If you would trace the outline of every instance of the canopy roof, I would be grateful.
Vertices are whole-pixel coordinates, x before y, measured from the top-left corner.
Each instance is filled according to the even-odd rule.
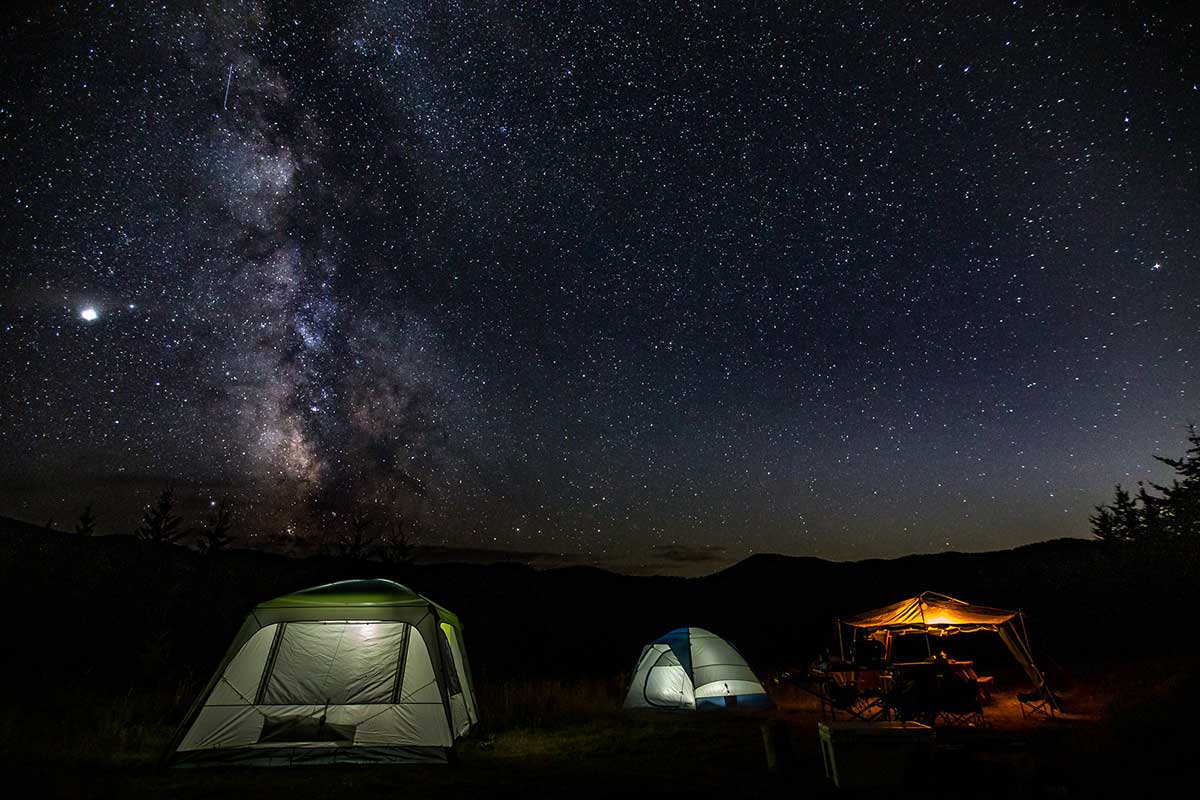
[[[885,630],[887,637],[912,634],[941,637],[983,631],[996,633],[1028,675],[1036,688],[1044,687],[1044,677],[1033,661],[1023,618],[1020,612],[970,604],[952,597],[933,592],[924,592],[918,595],[884,607],[839,620],[840,624],[872,632]]]
[[[1018,612],[970,604],[951,597],[933,592],[924,592],[919,595],[881,608],[869,611],[841,620],[844,624],[858,628],[897,630],[946,626],[983,628],[1001,625],[1016,616]]]

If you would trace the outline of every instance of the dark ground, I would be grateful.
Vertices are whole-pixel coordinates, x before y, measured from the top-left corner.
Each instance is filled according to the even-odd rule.
[[[0,665],[12,693],[0,716],[0,760],[34,778],[37,794],[101,797],[325,797],[334,794],[458,797],[500,794],[595,796],[642,791],[743,796],[829,792],[816,741],[817,709],[806,696],[773,679],[803,665],[832,640],[832,619],[930,589],[979,603],[1027,610],[1036,655],[1063,691],[1069,714],[1056,721],[1023,722],[1013,699],[1022,679],[1001,652],[983,642],[963,642],[980,667],[996,675],[998,701],[988,709],[989,730],[940,730],[934,762],[906,792],[916,797],[1143,796],[1199,776],[1195,756],[1200,654],[1189,619],[1200,598],[1200,571],[1192,554],[1116,551],[1087,541],[1063,540],[998,553],[937,555],[849,564],[761,555],[704,579],[632,578],[587,568],[536,571],[519,565],[424,565],[389,571],[376,564],[231,552],[207,560],[181,548],[156,547],[124,537],[84,538],[0,520],[0,582],[11,605]],[[455,767],[307,767],[288,770],[158,770],[154,761],[250,607],[266,598],[336,578],[392,576],[457,612],[464,621],[484,720]],[[680,624],[710,628],[733,641],[765,679],[780,707],[769,714],[625,714],[619,710],[625,674],[645,642]],[[782,775],[767,772],[760,726],[770,718],[787,721],[795,763]]]
[[[318,798],[349,791],[357,796],[468,797],[499,795],[595,797],[636,793],[763,797],[797,793],[825,795],[933,797],[1147,797],[1162,789],[1194,782],[1200,776],[1192,763],[1154,758],[1155,754],[1115,739],[1094,706],[1055,721],[1023,722],[1013,701],[988,708],[991,729],[940,729],[932,764],[911,776],[905,789],[839,793],[825,777],[816,735],[817,709],[787,700],[772,713],[723,715],[601,714],[599,720],[561,724],[534,731],[515,729],[464,744],[457,767],[306,767],[276,770],[248,768],[193,770],[163,770],[144,765],[36,767],[31,774],[40,790],[62,797],[209,797]],[[792,737],[789,769],[776,775],[766,771],[761,729],[764,721],[786,719]]]

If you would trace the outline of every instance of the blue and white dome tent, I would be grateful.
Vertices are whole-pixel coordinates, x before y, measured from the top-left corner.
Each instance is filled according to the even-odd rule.
[[[688,627],[673,630],[644,647],[633,674],[632,682],[624,703],[625,708],[658,708],[684,710],[743,707],[754,708],[771,708],[773,704],[763,687],[745,660],[729,642],[703,628]]]

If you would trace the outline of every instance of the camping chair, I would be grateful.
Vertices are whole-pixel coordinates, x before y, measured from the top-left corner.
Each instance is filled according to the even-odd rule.
[[[1030,692],[1016,694],[1023,718],[1028,718],[1034,716],[1044,716],[1052,719],[1061,709],[1061,702],[1056,694],[1044,684]]]
[[[983,705],[991,704],[994,676],[981,676],[976,673],[973,662],[967,661],[964,662],[956,662],[956,672],[965,679],[976,681],[979,702]]]
[[[822,707],[822,717],[836,721],[839,711],[851,718],[868,721],[877,719],[887,714],[887,707],[882,696],[862,692],[854,682],[842,682],[830,677],[823,684],[819,695]]]
[[[968,679],[952,679],[945,682],[940,688],[933,699],[934,719],[945,725],[973,727],[987,725],[979,697],[979,688],[976,680]]]
[[[885,708],[885,715],[897,721],[917,721],[925,723],[932,723],[925,713],[925,693],[920,683],[916,680],[899,677],[893,677],[890,688],[883,701]]]

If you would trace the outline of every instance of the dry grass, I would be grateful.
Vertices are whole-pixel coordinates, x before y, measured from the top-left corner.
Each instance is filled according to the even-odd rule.
[[[1122,752],[1133,755],[1155,769],[1172,770],[1194,762],[1194,722],[1200,715],[1200,686],[1195,679],[1200,670],[1200,663],[1189,661],[1149,662],[1125,667],[1110,676],[1096,691],[1096,704],[1102,704],[1107,713],[1108,731]]]
[[[800,712],[816,714],[820,712],[820,704],[818,698],[810,692],[803,689],[787,676],[779,677],[767,673],[762,679],[764,686],[779,709],[789,712]]]
[[[0,752],[5,763],[66,764],[113,767],[142,766],[157,763],[201,686],[190,678],[165,689],[132,689],[117,695],[79,689],[40,690],[35,698],[19,698],[0,709]],[[624,676],[605,678],[552,679],[518,679],[481,683],[477,687],[482,722],[472,738],[477,742],[495,743],[497,755],[533,754],[563,749],[587,749],[606,736],[621,714]]]
[[[171,688],[158,690],[130,690],[118,696],[84,691],[39,692],[37,698],[19,698],[0,710],[0,749],[9,763],[31,764],[86,765],[110,767],[141,766],[156,763],[197,692],[195,684],[188,681]]]
[[[551,679],[512,679],[495,682],[481,681],[477,687],[482,731],[488,733],[518,729],[530,731],[558,728],[612,718],[620,713],[625,691],[625,676],[619,675],[601,678]]]
[[[421,776],[422,796],[475,796],[500,788],[540,787],[596,797],[637,786],[661,791],[719,789],[730,796],[768,791],[774,778],[765,774],[760,725],[767,720],[785,720],[790,730],[796,767],[788,780],[812,794],[828,792],[816,744],[817,705],[814,697],[786,683],[765,680],[779,708],[772,713],[680,713],[623,711],[624,675],[598,678],[481,680],[477,686],[483,723],[461,748],[461,769],[414,768],[405,773]],[[939,731],[938,738],[959,761],[946,761],[940,779],[945,786],[1003,786],[1018,792],[1045,784],[1083,789],[1121,784],[1121,770],[1144,774],[1152,764],[1160,773],[1180,758],[1190,739],[1175,735],[1181,713],[1190,716],[1200,701],[1191,681],[1194,664],[1124,666],[1079,680],[1065,698],[1069,714],[1055,721],[1024,721],[1015,700],[1016,687],[1003,687],[986,711],[990,730]],[[100,792],[131,796],[212,796],[225,792],[296,798],[325,796],[330,787],[351,784],[380,788],[394,783],[395,773],[382,768],[298,770],[264,783],[253,773],[234,770],[157,772],[151,769],[198,689],[189,682],[169,689],[133,691],[115,696],[68,694],[7,707],[0,715],[0,745],[7,760],[25,763],[58,780],[75,780]]]

